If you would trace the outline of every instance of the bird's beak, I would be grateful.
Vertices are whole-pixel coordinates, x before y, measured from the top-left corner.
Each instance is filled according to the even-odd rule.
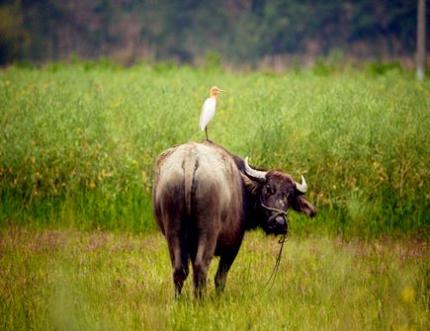
[[[227,91],[220,89],[219,92],[224,92],[225,93]]]

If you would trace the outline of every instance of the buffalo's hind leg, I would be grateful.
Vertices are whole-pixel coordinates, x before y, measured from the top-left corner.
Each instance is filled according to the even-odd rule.
[[[216,237],[208,235],[206,236],[201,236],[199,239],[196,254],[194,258],[192,263],[193,269],[194,293],[196,298],[200,299],[203,297],[206,287],[207,274],[210,262],[214,255],[215,248],[216,244]]]
[[[177,300],[180,296],[182,291],[183,285],[188,275],[189,270],[188,267],[188,256],[186,248],[184,244],[184,238],[181,238],[174,234],[169,237],[168,241],[169,245],[169,252],[173,269],[173,281],[175,288],[175,297]]]
[[[174,267],[173,276],[173,280],[175,287],[175,298],[177,299],[180,297],[182,290],[184,282],[188,275],[188,263],[186,262],[181,262],[179,265]]]

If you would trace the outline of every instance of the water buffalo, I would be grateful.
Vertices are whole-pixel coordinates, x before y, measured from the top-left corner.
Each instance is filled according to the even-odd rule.
[[[191,260],[193,270],[194,292],[196,297],[201,297],[205,289],[208,267],[213,256],[221,256],[215,278],[216,291],[222,290],[225,285],[227,273],[237,254],[246,230],[259,227],[269,234],[285,234],[288,230],[287,212],[290,207],[311,217],[316,214],[315,207],[302,196],[308,187],[303,176],[301,184],[296,183],[290,175],[275,170],[265,171],[255,170],[248,165],[247,159],[243,160],[216,144],[208,141],[202,143],[188,143],[171,148],[161,153],[156,163],[153,187],[153,200],[154,212],[159,226],[167,241],[173,270],[173,278],[176,298],[180,295],[185,280],[188,274],[188,265]]]

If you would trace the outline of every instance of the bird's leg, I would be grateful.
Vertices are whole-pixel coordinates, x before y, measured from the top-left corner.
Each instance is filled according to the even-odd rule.
[[[209,142],[207,130],[207,125],[205,128],[206,141],[207,139]]]

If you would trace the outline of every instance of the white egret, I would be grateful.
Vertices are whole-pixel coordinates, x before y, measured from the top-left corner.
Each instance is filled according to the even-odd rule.
[[[209,94],[209,98],[206,99],[202,107],[202,109],[200,119],[199,126],[202,131],[205,131],[207,141],[208,139],[207,127],[209,123],[215,115],[216,109],[217,97],[220,92],[224,92],[225,91],[221,89],[216,86],[213,86],[210,90]]]

